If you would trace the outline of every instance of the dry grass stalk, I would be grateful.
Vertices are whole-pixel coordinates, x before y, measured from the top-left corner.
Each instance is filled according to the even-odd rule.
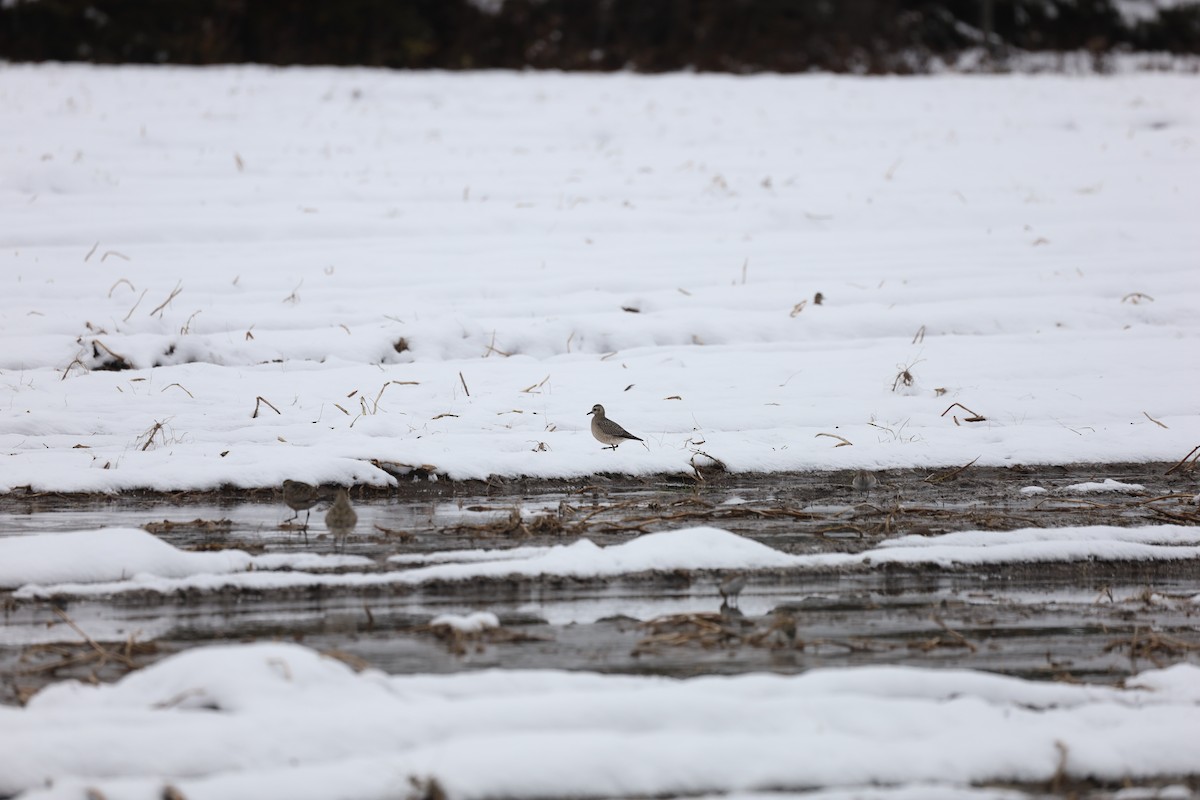
[[[116,257],[126,261],[132,261],[127,255],[114,250],[109,250],[104,253],[101,258],[102,263],[110,256]]]
[[[416,382],[387,381],[383,384],[372,402],[370,413],[373,415],[378,413],[379,403],[387,387],[393,384],[411,384]]]
[[[458,376],[460,377],[460,381],[465,391],[467,396],[470,397],[470,393],[464,377],[462,372],[459,370]]]
[[[698,646],[707,649],[718,647],[737,647],[747,642],[740,623],[735,623],[718,613],[684,613],[659,617],[642,623],[639,627],[649,632],[634,647],[631,655],[637,657],[645,653],[651,653],[662,647]]]
[[[912,341],[912,344],[917,344],[923,342],[926,332],[926,326],[922,325],[918,330],[915,335]]]
[[[119,653],[113,653],[108,651],[100,645],[85,632],[60,608],[55,606],[51,610],[73,630],[81,636],[89,646],[101,656],[103,662],[110,658],[132,669],[137,667],[130,659]]]
[[[835,447],[848,446],[853,446],[853,443],[841,436],[834,434],[821,432],[815,435],[814,438],[823,437],[833,438],[839,441],[839,444],[835,445]]]
[[[125,278],[120,278],[111,286],[107,296],[111,299],[113,291],[115,291],[116,287],[123,283],[129,286],[132,291],[137,291],[133,285],[129,280]]]
[[[130,363],[125,357],[113,351],[99,339],[93,339],[92,342],[94,355],[98,356],[98,349],[101,349],[108,353],[114,360],[112,363],[112,369],[127,369],[131,368]]]
[[[63,381],[69,374],[71,369],[77,366],[86,371],[86,367],[77,357],[71,361],[63,371],[63,374],[59,381]]]
[[[549,374],[539,382],[522,390],[522,393],[541,393],[537,391],[549,381],[550,376]]]
[[[407,543],[415,540],[415,534],[411,532],[398,529],[389,528],[375,523],[374,528],[389,539],[397,541],[401,543]]]
[[[915,382],[915,378],[910,370],[918,363],[922,360],[918,359],[906,364],[901,364],[897,365],[898,372],[892,386],[892,391],[895,392],[900,386],[911,387]]]
[[[160,314],[173,299],[180,294],[182,290],[181,286],[181,282],[177,282],[176,286],[171,291],[167,298],[158,306],[149,313],[149,316],[155,316],[156,314]]]
[[[970,414],[971,416],[963,418],[963,422],[977,422],[986,421],[986,418],[970,409],[960,403],[955,402],[942,412],[941,417],[946,416],[953,408],[958,407]],[[956,424],[958,424],[956,415],[953,418]]]
[[[969,649],[971,653],[977,652],[978,648],[961,634],[951,629],[943,620],[936,616],[933,616],[932,619],[939,627],[956,640],[963,646]]]
[[[202,313],[202,310],[197,310],[190,316],[180,330],[180,335],[188,335],[190,332],[190,326],[195,317]]]
[[[88,252],[83,260],[85,263],[90,260],[92,256],[96,251],[98,247],[99,241],[97,240],[92,247]],[[111,291],[110,294],[111,297]]]
[[[813,531],[816,535],[825,538],[826,534],[840,532],[854,532],[861,540],[868,532],[862,527],[849,523],[843,522],[818,528]]]
[[[1114,639],[1103,649],[1106,653],[1121,649],[1128,648],[1132,671],[1136,671],[1138,658],[1147,659],[1160,669],[1168,663],[1159,657],[1177,658],[1191,652],[1200,650],[1200,643],[1188,642],[1166,634],[1150,631],[1143,633],[1140,627],[1135,627],[1129,639]]]
[[[496,332],[494,329],[492,333],[491,341],[487,346],[485,353],[483,357],[487,358],[493,353],[508,357],[512,355],[512,353],[501,350],[495,346]]]
[[[180,384],[176,382],[168,385],[161,390],[160,389],[160,393],[164,392],[168,389],[173,387],[177,387],[184,391],[190,398],[194,399],[194,395],[188,390]]]
[[[252,419],[256,418],[259,414],[260,408],[264,404],[281,416],[281,412],[276,407],[263,397],[257,395],[255,408],[252,414]]]
[[[465,631],[447,624],[417,626],[416,631],[431,633],[445,644],[450,653],[457,656],[465,655],[470,646],[482,651],[484,644],[496,644],[549,641],[547,637],[533,635],[501,627],[487,628],[477,631]]]
[[[1200,461],[1200,445],[1196,445],[1175,465],[1164,474],[1171,474],[1182,467],[1184,471],[1190,471],[1194,470],[1198,461]]]
[[[122,322],[127,322],[140,304],[140,303],[145,296],[149,290],[143,290],[137,301],[134,304],[126,315],[122,320]]]
[[[137,438],[139,440],[145,437],[145,443],[141,446],[140,450],[144,452],[149,449],[152,444],[156,435],[161,435],[164,446],[166,443],[166,436],[164,428],[164,421],[155,421],[152,427],[146,432]]]
[[[931,475],[925,478],[923,482],[934,484],[943,482],[952,478],[961,473],[978,461],[979,455],[975,459],[962,466],[945,473]]]
[[[1160,427],[1165,429],[1169,428],[1165,424],[1158,420],[1150,416],[1147,412],[1143,411],[1144,416],[1149,420]]]
[[[1123,297],[1121,301],[1123,303],[1128,302],[1135,305],[1145,301],[1154,302],[1154,298],[1141,292],[1133,292]]]
[[[705,480],[704,473],[723,473],[729,471],[724,462],[708,453],[698,449],[693,449],[689,463],[692,468],[696,480],[701,481]],[[697,458],[702,457],[711,463],[698,463]]]
[[[190,521],[175,522],[165,519],[161,522],[149,522],[142,526],[145,531],[158,535],[179,530],[191,530],[203,533],[226,533],[232,530],[233,524],[230,519],[220,519],[214,520],[198,518]]]

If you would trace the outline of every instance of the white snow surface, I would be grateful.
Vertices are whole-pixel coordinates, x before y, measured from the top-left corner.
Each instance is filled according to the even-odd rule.
[[[1063,492],[1080,493],[1110,492],[1133,493],[1145,491],[1145,486],[1140,484],[1132,484],[1121,482],[1110,478],[1100,482],[1087,482],[1065,486],[1062,490]]]
[[[357,556],[325,555],[310,553],[279,553],[254,556],[235,549],[201,552],[182,551],[141,529],[109,528],[91,531],[0,537],[0,589],[10,589],[28,583],[69,581],[82,583],[208,575],[219,575],[250,570],[292,568],[305,570],[363,565],[371,563],[370,559]]]
[[[446,626],[465,633],[478,633],[484,630],[498,627],[500,623],[498,617],[492,612],[479,611],[466,614],[442,614],[435,617],[429,622],[430,626]]]
[[[1199,78],[1195,75],[858,77],[396,72],[359,69],[192,68],[0,65],[0,490],[101,491],[274,486],[283,479],[384,485],[396,479],[370,462],[429,467],[450,478],[685,472],[701,450],[736,471],[879,468],[942,465],[1177,460],[1200,436],[1200,268]],[[593,403],[647,442],[604,452],[587,431]],[[101,372],[117,355],[133,369]]]
[[[306,554],[251,556],[239,551],[186,554],[142,531],[125,530],[31,535],[0,540],[0,587],[18,586],[15,597],[101,596],[125,592],[171,592],[188,589],[221,589],[235,587],[258,590],[317,586],[415,585],[431,581],[468,581],[479,578],[544,577],[606,578],[657,570],[862,569],[892,563],[936,565],[949,568],[968,565],[1096,560],[1184,560],[1200,558],[1200,527],[1157,525],[1137,527],[1090,526],[1004,531],[963,531],[934,536],[909,535],[887,540],[861,553],[790,554],[719,528],[701,527],[645,534],[626,543],[600,546],[585,538],[561,545],[428,553],[423,564],[411,567],[411,556],[397,556],[398,570],[357,572],[352,568],[371,562],[361,557]],[[110,553],[95,561],[62,557],[70,553]],[[349,567],[341,572],[312,572],[313,567]]]
[[[1200,728],[1200,667],[1183,665],[1131,675],[1124,689],[1036,682],[964,670],[881,667],[814,670],[791,676],[759,674],[675,679],[550,671],[484,671],[444,675],[390,676],[371,670],[356,674],[344,664],[297,645],[263,643],[201,648],[170,657],[107,686],[66,681],[41,690],[24,708],[0,707],[0,794],[26,790],[26,800],[82,797],[87,786],[114,800],[156,797],[168,781],[191,800],[254,798],[394,798],[410,777],[437,780],[453,798],[665,795],[776,789],[931,786],[930,798],[1005,797],[968,788],[972,783],[1049,781],[1061,765],[1067,776],[1111,782],[1200,772],[1194,732]]]

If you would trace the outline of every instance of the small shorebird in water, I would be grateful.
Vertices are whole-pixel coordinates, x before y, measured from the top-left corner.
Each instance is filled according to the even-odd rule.
[[[337,539],[341,538],[344,544],[345,539],[357,524],[357,514],[352,506],[346,489],[339,488],[334,501],[325,516],[326,527],[334,537],[336,546]]]

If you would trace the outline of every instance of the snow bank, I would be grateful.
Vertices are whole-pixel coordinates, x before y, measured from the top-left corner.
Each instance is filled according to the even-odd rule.
[[[888,667],[811,671],[798,676],[749,675],[681,680],[549,671],[492,671],[439,676],[390,677],[370,670],[356,675],[349,667],[294,644],[254,644],[196,649],[171,657],[106,687],[66,682],[43,690],[24,708],[0,708],[0,794],[28,790],[27,799],[76,798],[91,786],[112,800],[153,796],[169,781],[191,800],[254,798],[391,798],[412,779],[435,780],[454,798],[653,795],[879,785],[937,788],[943,796],[970,798],[970,783],[1049,781],[1060,767],[1068,777],[1116,781],[1198,773],[1200,758],[1192,733],[1200,727],[1200,668],[1189,664],[1145,672],[1126,680],[1126,689],[1032,682],[971,671]]]
[[[498,618],[494,613],[481,611],[464,615],[450,614],[442,614],[435,617],[430,621],[429,626],[445,626],[466,633],[477,633],[490,628],[497,628],[500,623]]]
[[[183,551],[140,529],[107,528],[91,531],[0,537],[0,589],[10,589],[24,584],[66,582],[84,585],[131,581],[136,584],[158,579],[224,575],[256,569],[314,569],[356,566],[372,563],[369,559],[353,556],[325,555],[311,553],[251,555],[236,549],[198,552]]]
[[[1087,482],[1069,485],[1062,488],[1062,492],[1083,493],[1110,492],[1135,493],[1145,491],[1145,486],[1138,484],[1131,484],[1109,479],[1099,482]]]
[[[21,577],[42,575],[48,554],[59,553],[59,534],[25,537],[27,547],[3,550],[8,585],[22,585],[14,594],[18,598],[101,595],[130,591],[172,592],[187,589],[213,590],[231,588],[262,590],[315,586],[344,587],[396,584],[414,585],[434,581],[465,581],[479,578],[556,576],[595,579],[653,571],[795,569],[862,569],[888,564],[933,565],[948,568],[968,565],[1096,560],[1190,560],[1200,558],[1200,527],[1161,525],[1138,527],[1090,526],[1004,531],[967,531],[934,536],[909,535],[887,540],[862,553],[790,554],[718,528],[700,527],[647,534],[625,543],[601,547],[584,538],[567,545],[443,552],[422,556],[423,565],[409,568],[414,556],[393,557],[400,568],[389,572],[357,572],[352,569],[368,560],[351,557],[302,555],[250,557],[233,550],[230,563],[241,570],[264,563],[283,565],[319,558],[318,564],[344,567],[347,571],[321,574],[294,569],[284,572],[226,570],[226,561],[188,558],[199,554],[181,553],[141,532],[126,532],[121,541],[136,542],[139,547],[128,547],[129,563],[113,557],[108,574],[119,573],[121,579],[99,578],[92,565],[59,557],[53,572],[62,582],[40,583]],[[102,534],[69,534],[73,537],[104,539]],[[0,539],[0,549],[13,540]]]

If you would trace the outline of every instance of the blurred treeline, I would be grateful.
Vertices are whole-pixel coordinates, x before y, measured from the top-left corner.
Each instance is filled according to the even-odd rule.
[[[662,71],[684,69],[733,72],[826,70],[876,73],[924,71],[935,59],[951,60],[965,51],[982,49],[999,60],[1014,52],[1084,50],[1098,55],[1127,50],[1200,54],[1200,1],[1162,8],[1152,0],[5,0],[0,3],[0,57],[14,61],[69,60],[194,64],[237,63],[363,65],[402,68],[475,69],[479,68]]]

